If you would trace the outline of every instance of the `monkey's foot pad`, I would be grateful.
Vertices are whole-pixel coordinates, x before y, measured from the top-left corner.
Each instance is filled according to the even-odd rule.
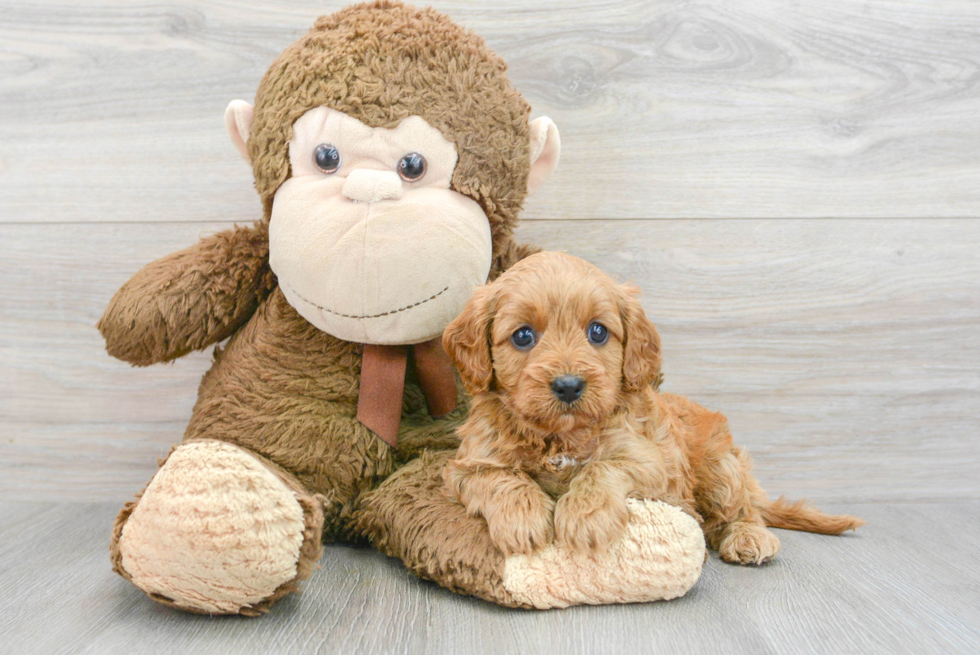
[[[233,445],[216,441],[186,443],[175,450],[151,481],[123,527],[118,545],[121,567],[134,584],[154,598],[186,610],[208,613],[234,613],[262,602],[295,577],[304,538],[304,511],[294,492],[280,478],[254,456]]]
[[[574,555],[552,544],[531,556],[511,556],[504,563],[503,585],[518,601],[539,609],[557,608],[580,604],[610,604],[672,599],[684,595],[698,580],[705,557],[705,544],[700,527],[695,520],[677,508],[659,501],[627,500],[631,517],[623,537],[605,553],[590,555]]]

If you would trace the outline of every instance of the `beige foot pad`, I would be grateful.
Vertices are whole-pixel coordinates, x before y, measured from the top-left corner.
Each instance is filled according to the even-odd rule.
[[[304,537],[304,512],[293,490],[257,459],[236,446],[218,441],[201,441],[178,446],[152,480],[123,527],[119,543],[122,567],[135,585],[147,593],[180,608],[204,613],[235,613],[271,597],[280,586],[295,579]]]
[[[684,595],[698,580],[705,557],[705,544],[701,528],[695,520],[677,508],[659,501],[627,500],[631,517],[625,534],[607,553],[576,557],[553,544],[531,556],[514,556],[507,559],[504,565],[503,585],[518,601],[539,609],[560,608],[578,604],[603,604],[641,602],[672,599]]]

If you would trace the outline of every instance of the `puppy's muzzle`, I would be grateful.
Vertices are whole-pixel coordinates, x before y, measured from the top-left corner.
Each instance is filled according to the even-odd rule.
[[[579,399],[584,391],[586,384],[583,377],[571,375],[562,375],[552,381],[551,388],[555,396],[563,403],[570,404]]]

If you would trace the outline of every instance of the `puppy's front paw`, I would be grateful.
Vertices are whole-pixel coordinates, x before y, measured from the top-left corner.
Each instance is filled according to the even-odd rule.
[[[773,533],[761,525],[752,523],[734,523],[728,527],[727,533],[719,543],[719,556],[725,561],[732,563],[761,565],[774,557],[780,549],[780,541]]]
[[[539,489],[527,489],[510,495],[497,506],[492,514],[486,517],[491,541],[506,556],[518,554],[529,554],[551,542],[553,537],[553,524],[554,501]]]
[[[605,551],[621,537],[629,520],[626,499],[607,494],[600,493],[592,495],[581,493],[569,492],[560,499],[555,510],[555,538],[558,543],[572,550],[582,552],[595,551]]]

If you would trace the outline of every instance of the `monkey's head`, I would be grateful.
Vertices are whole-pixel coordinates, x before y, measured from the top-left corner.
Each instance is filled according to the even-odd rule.
[[[308,34],[284,51],[263,78],[253,108],[242,100],[230,103],[225,122],[236,148],[250,161],[269,225],[270,263],[288,302],[314,326],[345,340],[379,344],[408,344],[434,339],[459,312],[473,289],[487,280],[493,257],[511,246],[510,238],[523,202],[556,168],[560,148],[557,127],[546,117],[529,122],[530,107],[506,79],[506,64],[486,47],[482,39],[436,12],[385,0],[353,6],[319,19]]]

